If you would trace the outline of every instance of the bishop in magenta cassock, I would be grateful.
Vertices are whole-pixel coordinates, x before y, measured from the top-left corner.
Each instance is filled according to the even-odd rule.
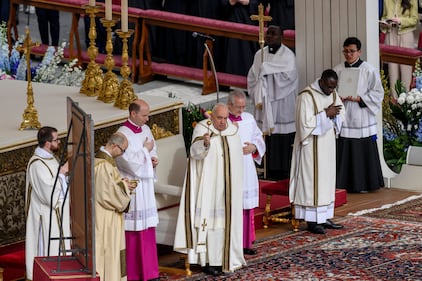
[[[243,179],[243,242],[244,254],[255,255],[257,250],[252,249],[252,244],[255,239],[254,210],[259,204],[259,183],[255,163],[259,165],[261,162],[266,149],[262,133],[257,124],[252,114],[244,111],[246,107],[246,97],[242,90],[236,90],[231,92],[230,91],[227,104],[230,112],[229,114],[229,118],[238,128],[243,147],[244,168]]]
[[[126,151],[123,155],[116,158],[117,165],[123,177],[140,180],[135,192],[132,196],[129,210],[125,217],[126,241],[127,267],[128,280],[158,280],[159,276],[155,229],[158,223],[158,216],[154,192],[154,168],[158,164],[158,160],[155,141],[150,129],[146,124],[149,119],[149,105],[143,100],[139,99],[130,104],[129,109],[129,118],[117,131],[125,135],[128,140],[129,145]]]

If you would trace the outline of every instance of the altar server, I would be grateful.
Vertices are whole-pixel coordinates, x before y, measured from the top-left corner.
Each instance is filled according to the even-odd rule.
[[[26,224],[25,258],[26,266],[26,279],[33,280],[33,269],[34,257],[39,256],[51,256],[66,255],[65,250],[70,250],[70,244],[69,240],[53,240],[49,241],[49,227],[51,221],[51,238],[70,238],[69,207],[69,198],[65,198],[67,187],[66,175],[68,171],[68,164],[61,165],[54,155],[59,149],[60,140],[58,137],[57,129],[52,127],[41,127],[37,134],[38,146],[35,150],[34,154],[30,159],[27,166],[26,181],[26,202],[25,209],[27,217]],[[50,241],[50,250],[48,253],[48,247]],[[61,228],[61,219],[63,223]]]
[[[259,203],[259,183],[255,163],[260,164],[266,148],[262,133],[251,113],[245,112],[246,104],[246,97],[243,91],[239,90],[233,90],[229,95],[227,103],[229,111],[229,118],[238,128],[243,147],[244,168],[243,177],[243,247],[244,254],[250,255],[254,255],[258,252],[252,248],[252,244],[255,239],[254,208],[258,207]]]
[[[158,159],[155,141],[150,129],[146,123],[149,119],[150,107],[144,100],[138,99],[129,105],[129,117],[117,131],[125,135],[128,141],[128,147],[123,155],[116,158],[116,163],[123,177],[139,180],[136,192],[132,197],[128,213],[125,216],[126,244],[127,272],[128,280],[159,280],[159,273],[155,229],[158,223],[158,216],[154,192],[154,181],[155,173],[154,169],[158,164]]]
[[[128,144],[126,137],[120,133],[115,133],[109,139],[106,145],[101,147],[95,156],[94,173],[95,195],[95,240],[96,262],[96,269],[99,274],[102,281],[115,280],[119,280],[123,281],[127,280],[126,272],[125,237],[124,218],[123,213],[127,211],[129,206],[131,190],[136,187],[136,183],[130,182],[126,179],[123,179],[117,168],[114,158],[123,154],[127,148]]]
[[[294,53],[287,47],[282,44],[282,30],[277,26],[272,25],[268,27],[265,39],[267,46],[260,50],[255,54],[254,61],[249,71],[247,79],[249,95],[254,102],[255,108],[255,118],[260,128],[266,137],[267,151],[267,177],[273,179],[285,179],[289,177],[290,172],[292,149],[295,133],[295,114],[294,110],[298,89],[298,75]]]
[[[360,73],[357,90],[357,96],[349,96],[343,98],[346,114],[338,142],[337,161],[337,188],[346,188],[348,192],[364,192],[372,191],[384,186],[384,181],[380,161],[377,143],[377,114],[381,110],[384,92],[379,73],[375,68],[366,62],[360,59],[361,51],[361,41],[355,37],[349,37],[344,41],[343,48],[343,53],[345,58],[345,62],[338,65],[334,68],[340,78],[345,69],[350,68],[358,69]]]
[[[195,126],[190,149],[190,162],[185,183],[182,194],[175,236],[174,250],[188,254],[188,262],[192,264],[200,264],[206,273],[216,276],[226,272],[234,271],[246,264],[243,254],[242,231],[242,200],[243,176],[243,159],[242,146],[237,127],[227,120],[229,113],[226,105],[219,103],[214,106],[211,116],[211,120],[207,119],[200,122]]]

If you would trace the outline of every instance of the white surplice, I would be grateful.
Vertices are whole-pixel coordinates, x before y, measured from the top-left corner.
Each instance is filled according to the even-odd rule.
[[[310,222],[325,223],[326,219],[332,218],[334,213],[334,207],[336,183],[336,136],[341,128],[342,121],[345,113],[343,106],[339,114],[333,119],[328,118],[324,110],[334,102],[337,105],[343,105],[339,96],[335,93],[328,96],[323,93],[316,80],[310,87],[305,88],[303,92],[299,94],[296,109],[296,134],[294,143],[289,192],[290,201],[294,203],[295,207],[295,217],[298,219],[304,219]]]
[[[378,134],[376,117],[381,107],[384,96],[384,91],[381,80],[380,80],[378,71],[368,63],[364,61],[358,68],[354,68],[360,70],[360,75],[358,88],[358,92],[361,99],[366,105],[366,107],[360,107],[359,103],[355,102],[347,101],[344,102],[346,113],[345,119],[343,123],[340,136],[348,138],[363,138]],[[346,69],[344,63],[342,63],[333,68],[337,73],[340,78],[342,74],[342,71]]]
[[[258,127],[256,122],[254,118],[251,114],[247,112],[243,112],[241,115],[242,121],[237,121],[239,128],[239,134],[244,147],[246,141],[255,145],[257,149],[257,156],[254,158],[251,153],[243,156],[244,160],[243,195],[243,209],[252,209],[259,206],[259,186],[255,163],[261,164],[262,158],[266,151],[265,142],[261,131]]]
[[[154,192],[154,186],[155,172],[152,164],[151,157],[157,157],[156,144],[151,151],[143,147],[143,144],[148,137],[148,141],[155,140],[148,125],[142,125],[142,133],[135,133],[126,126],[121,126],[117,131],[124,134],[128,140],[128,147],[125,153],[115,159],[122,176],[131,179],[138,179],[139,182],[134,194],[132,195],[129,212],[125,214],[125,230],[130,231],[139,231],[147,229],[151,227],[156,227],[158,223],[158,216]]]
[[[261,49],[255,55],[253,64],[250,69],[247,78],[248,92],[254,102],[255,107],[255,118],[260,128],[264,134],[287,134],[295,131],[295,105],[298,89],[298,74],[296,65],[295,54],[287,47],[282,44],[275,54],[271,54],[267,46],[263,48],[264,56],[264,61],[262,62]]]
[[[62,237],[70,237],[69,197],[67,198],[62,210],[65,194],[67,190],[67,184],[64,174],[60,174],[56,182],[56,176],[59,170],[59,163],[56,158],[52,154],[41,148],[37,147],[27,166],[26,181],[26,210],[27,214],[26,229],[25,255],[27,279],[33,280],[33,262],[35,256],[59,256],[59,241],[57,240],[51,240],[50,245],[50,251],[48,254],[51,194],[53,193],[52,205],[51,237],[56,238],[60,237],[60,226],[61,215],[63,222]],[[70,240],[65,240],[60,244],[61,250],[70,250]],[[60,255],[65,255],[66,253],[62,251]]]
[[[243,165],[243,157],[242,146],[237,127],[230,122],[225,130],[221,132],[215,129],[213,125],[208,125],[209,120],[203,120],[197,124],[193,132],[192,143],[190,150],[190,163],[182,194],[175,236],[174,250],[188,254],[189,263],[205,266],[207,262],[211,266],[222,266],[223,272],[232,271],[246,264],[243,254],[243,218],[242,199]],[[203,136],[207,132],[211,134],[211,142],[209,148],[204,147]]]

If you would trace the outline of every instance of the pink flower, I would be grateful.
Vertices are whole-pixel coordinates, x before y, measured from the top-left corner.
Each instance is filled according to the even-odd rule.
[[[2,73],[0,76],[0,80],[14,80],[16,79],[12,76],[5,73]]]

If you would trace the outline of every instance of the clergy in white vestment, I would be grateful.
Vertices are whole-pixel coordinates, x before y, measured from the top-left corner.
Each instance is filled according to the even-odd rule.
[[[243,160],[242,145],[237,127],[228,120],[229,111],[226,105],[219,103],[214,106],[211,116],[211,120],[207,119],[200,122],[194,128],[190,150],[189,166],[182,194],[175,235],[174,250],[180,252],[188,254],[188,263],[201,265],[206,273],[216,276],[224,272],[234,271],[246,264],[243,254],[242,231],[242,201],[243,177]]]
[[[255,118],[260,128],[266,137],[267,151],[266,160],[267,178],[276,179],[284,179],[289,177],[291,164],[292,146],[294,140],[295,130],[295,104],[298,91],[298,75],[295,56],[293,52],[287,47],[282,44],[282,30],[277,26],[269,26],[265,38],[267,46],[260,50],[255,54],[254,61],[249,71],[247,79],[248,88],[248,92],[254,102],[255,108]]]
[[[60,139],[58,138],[57,129],[52,127],[41,127],[37,134],[38,146],[35,150],[34,154],[30,159],[27,166],[26,181],[26,200],[25,209],[27,217],[26,222],[25,258],[26,266],[26,277],[29,281],[33,279],[33,269],[34,257],[39,256],[51,256],[66,255],[65,250],[70,250],[70,241],[65,239],[59,240],[48,240],[51,238],[70,238],[69,198],[65,198],[67,187],[66,175],[68,171],[68,164],[60,165],[54,154],[59,149]],[[51,234],[49,238],[50,217],[51,215]],[[60,228],[60,221],[62,220],[62,228]]]
[[[150,129],[146,124],[149,119],[150,107],[143,99],[138,99],[129,105],[129,117],[127,121],[122,124],[118,131],[126,136],[129,144],[124,154],[116,158],[117,166],[123,177],[130,179],[139,180],[136,190],[132,197],[128,213],[125,214],[127,276],[128,280],[158,280],[159,276],[158,261],[155,230],[158,223],[158,216],[154,192],[155,168],[158,164],[158,159],[155,141]]]
[[[94,171],[95,201],[95,246],[96,270],[98,273],[101,281],[116,280],[124,281],[127,280],[126,267],[126,254],[124,218],[123,213],[127,211],[131,199],[130,194],[132,189],[136,187],[136,183],[131,183],[127,179],[123,179],[118,169],[114,159],[124,153],[128,146],[128,142],[125,136],[119,133],[115,133],[110,137],[105,146],[102,146],[95,156]]]
[[[238,131],[243,145],[244,170],[243,175],[243,246],[244,254],[250,255],[254,255],[258,252],[252,248],[252,244],[255,239],[254,208],[258,207],[259,203],[259,183],[255,163],[260,165],[266,148],[262,133],[257,124],[252,114],[244,111],[246,107],[246,97],[243,91],[239,90],[235,90],[229,93],[227,104],[229,111],[229,119],[238,127]]]
[[[359,39],[355,37],[351,37],[346,39],[343,45],[343,53],[346,61],[338,65],[334,68],[340,78],[345,70],[350,68],[359,70],[359,77],[357,89],[357,95],[345,93],[338,93],[344,96],[343,101],[346,111],[346,115],[338,141],[337,162],[337,188],[346,188],[348,192],[360,192],[364,193],[378,189],[384,186],[384,181],[380,161],[377,143],[377,114],[381,109],[384,96],[384,91],[378,70],[366,62],[360,59],[361,51],[361,43]]]
[[[335,90],[337,86],[338,76],[332,69],[323,71],[321,78],[303,90],[298,97],[296,109],[296,133],[293,151],[293,156],[289,192],[290,201],[294,204],[295,218],[305,220],[308,225],[308,230],[317,234],[324,234],[326,228],[340,228],[344,227],[329,220],[334,217],[334,210],[336,183],[336,136],[340,131],[345,112],[342,102]]]

